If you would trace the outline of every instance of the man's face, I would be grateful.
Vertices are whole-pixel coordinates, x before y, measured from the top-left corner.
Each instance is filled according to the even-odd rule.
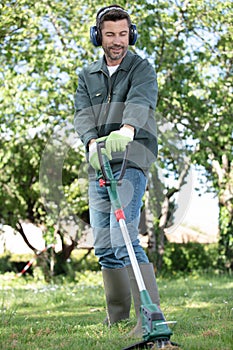
[[[102,35],[102,45],[108,65],[112,66],[120,64],[127,51],[129,42],[129,30],[128,23],[127,19],[123,19],[115,22],[111,21],[107,21],[103,22],[103,26],[101,31]]]

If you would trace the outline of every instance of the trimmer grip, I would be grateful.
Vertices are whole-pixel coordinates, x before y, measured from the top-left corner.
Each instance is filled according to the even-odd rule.
[[[103,177],[106,182],[106,184],[110,182],[113,179],[107,174],[108,172],[107,170],[106,172],[106,167],[109,163],[109,161],[106,155],[101,152],[101,150],[105,148],[105,141],[97,143],[97,150],[100,166]],[[126,147],[123,158],[120,172],[119,177],[116,179],[114,180],[117,181],[119,185],[120,184],[122,180],[126,170],[127,161],[129,148],[130,144],[129,143]]]
[[[105,181],[109,180],[106,172],[104,163],[108,162],[108,159],[106,155],[102,154],[101,150],[104,148],[105,148],[105,141],[104,141],[97,143],[97,149],[98,157],[100,165],[101,170],[103,177],[105,180]]]

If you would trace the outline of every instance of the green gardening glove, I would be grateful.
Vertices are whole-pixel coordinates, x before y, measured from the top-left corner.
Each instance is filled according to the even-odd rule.
[[[97,144],[106,140],[107,138],[107,136],[105,136],[100,138],[99,138],[89,146],[89,162],[92,167],[97,171],[98,171],[101,169],[99,161],[98,153],[97,148]],[[107,153],[105,148],[101,148],[101,153],[106,155],[108,157]]]
[[[110,159],[113,157],[109,158],[109,157],[112,153],[113,152],[124,152],[128,143],[132,141],[134,137],[134,132],[130,129],[128,127],[124,127],[124,125],[120,130],[111,132],[107,138],[106,141],[105,146],[107,154],[109,159]]]

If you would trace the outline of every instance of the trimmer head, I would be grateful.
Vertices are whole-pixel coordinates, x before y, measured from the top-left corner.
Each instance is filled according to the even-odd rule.
[[[141,303],[141,307],[140,309],[142,322],[143,336],[143,340],[123,349],[123,350],[140,349],[180,349],[178,344],[170,341],[170,338],[173,333],[167,324],[171,322],[166,322],[163,315],[161,311],[157,305],[152,303],[151,299],[147,290],[140,291]]]
[[[151,341],[141,341],[127,347],[121,350],[125,350],[142,349],[149,349],[154,350],[158,349],[177,350],[181,349],[178,344],[175,343],[167,340],[163,340],[161,339],[153,342]]]
[[[141,310],[142,325],[143,333],[143,339],[149,341],[147,340],[167,339],[169,340],[171,335],[173,334],[167,324],[161,311],[157,305],[152,303],[151,299],[147,290],[140,291],[141,303]]]

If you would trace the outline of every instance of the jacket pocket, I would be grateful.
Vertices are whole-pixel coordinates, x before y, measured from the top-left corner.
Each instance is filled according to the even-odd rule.
[[[92,104],[93,105],[95,105],[102,104],[106,98],[106,93],[103,89],[97,88],[99,89],[96,89],[92,91],[90,91],[90,96]]]

